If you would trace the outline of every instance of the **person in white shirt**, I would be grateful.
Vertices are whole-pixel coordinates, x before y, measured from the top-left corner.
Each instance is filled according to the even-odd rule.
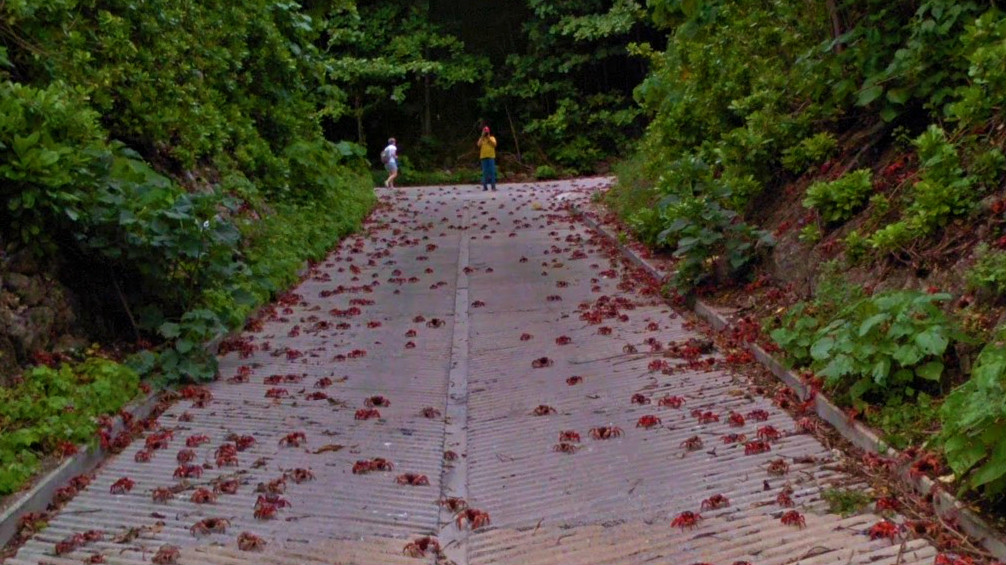
[[[389,175],[387,179],[384,183],[385,188],[386,187],[394,188],[394,181],[398,174],[397,152],[396,139],[391,137],[388,141],[388,146],[381,152],[381,158]]]

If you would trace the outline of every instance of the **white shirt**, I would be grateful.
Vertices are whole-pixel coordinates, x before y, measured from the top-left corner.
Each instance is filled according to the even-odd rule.
[[[397,148],[395,144],[390,144],[382,151],[382,155],[388,155],[388,162],[397,162]]]

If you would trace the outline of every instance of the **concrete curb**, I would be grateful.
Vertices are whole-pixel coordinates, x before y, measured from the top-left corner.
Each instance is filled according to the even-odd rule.
[[[33,487],[19,496],[0,516],[0,547],[6,547],[17,533],[20,519],[27,514],[45,511],[52,500],[56,490],[66,485],[73,477],[91,472],[105,459],[107,453],[98,446],[82,446],[78,453],[62,462],[58,467],[39,479]],[[159,400],[159,394],[155,393],[131,405],[127,405],[125,409],[138,419],[144,419],[153,412]],[[113,437],[126,427],[119,421],[112,427],[111,434]]]
[[[20,519],[27,514],[45,511],[51,502],[56,490],[66,485],[73,477],[91,472],[109,455],[99,447],[86,445],[79,448],[78,453],[62,462],[59,466],[40,478],[32,488],[22,493],[0,516],[0,548],[6,547],[17,533]],[[124,408],[128,412],[136,419],[141,420],[147,418],[153,411],[158,402],[159,393],[153,393],[146,398]],[[204,344],[204,350],[215,356],[221,343],[226,339],[238,335],[243,331],[242,327],[219,335]],[[310,273],[310,264],[306,260],[296,274],[299,281]],[[248,319],[256,317],[268,304],[263,304],[255,309],[249,314]],[[113,436],[123,430],[124,426],[119,421],[111,431]]]
[[[945,490],[939,489],[937,484],[927,477],[915,478],[909,476],[907,468],[901,468],[897,474],[904,483],[923,496],[933,493],[933,504],[939,519],[955,521],[962,531],[974,539],[996,559],[1006,561],[1006,534],[1000,532]],[[900,453],[889,446],[871,429],[857,421],[849,421],[844,412],[827,398],[818,392],[815,397],[815,411],[819,417],[833,426],[844,438],[863,450],[895,457]],[[804,401],[809,397],[808,389],[796,374],[788,369],[758,345],[751,343],[748,348],[758,361],[789,387]],[[671,274],[662,272],[619,241],[618,237],[609,231],[594,218],[581,212],[577,214],[580,219],[616,244],[624,256],[658,280],[664,281]],[[713,327],[717,332],[733,325],[728,319],[701,300],[696,300],[692,311]]]

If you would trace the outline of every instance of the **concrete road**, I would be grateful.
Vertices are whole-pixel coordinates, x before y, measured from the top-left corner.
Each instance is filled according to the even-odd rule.
[[[562,563],[932,564],[936,551],[923,540],[871,539],[867,532],[881,517],[868,513],[845,517],[829,513],[821,491],[862,487],[835,469],[834,455],[807,434],[796,433],[793,420],[768,400],[747,394],[748,383],[732,374],[716,352],[703,350],[691,364],[662,353],[700,335],[654,294],[655,283],[626,265],[613,249],[562,208],[571,201],[584,205],[605,179],[504,186],[492,193],[472,186],[381,190],[382,203],[359,236],[347,240],[221,355],[221,378],[207,387],[212,401],[180,400],[159,419],[160,428],[106,463],[92,483],[7,563],[209,563]],[[134,483],[129,491],[109,492],[124,476]],[[150,461],[135,461],[150,440]],[[77,539],[56,556],[57,542]]]

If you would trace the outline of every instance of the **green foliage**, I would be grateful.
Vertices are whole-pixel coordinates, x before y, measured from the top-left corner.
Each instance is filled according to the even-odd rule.
[[[872,497],[867,493],[860,490],[830,488],[822,491],[822,498],[828,503],[830,513],[839,514],[845,517],[857,514],[872,502]]]
[[[135,372],[120,364],[100,358],[91,358],[76,365],[65,364],[57,369],[41,366],[26,372],[21,382],[10,388],[0,387],[0,427],[4,432],[0,437],[0,496],[16,492],[37,469],[43,457],[58,450],[64,442],[78,444],[93,441],[97,427],[96,417],[115,413],[137,394],[139,381]]]
[[[886,404],[872,408],[865,413],[865,421],[872,427],[881,431],[885,442],[897,449],[904,449],[910,446],[923,444],[931,440],[935,430],[938,429],[938,404],[930,394],[920,391],[912,398],[893,397],[888,399]]]
[[[558,178],[558,172],[552,167],[548,165],[542,165],[537,167],[534,173],[534,177],[539,180],[548,180]]]
[[[91,184],[86,177],[104,143],[104,133],[98,123],[98,114],[86,106],[84,95],[62,84],[54,83],[42,89],[5,81],[0,83],[0,113],[4,118],[0,123],[0,197],[7,204],[0,209],[0,220],[25,243],[43,240],[47,247],[52,247],[50,223],[73,221],[79,217],[78,206]]]
[[[782,156],[781,163],[785,169],[795,173],[802,174],[812,167],[822,164],[834,155],[838,147],[837,139],[829,132],[821,132],[804,139],[798,144],[785,150]]]
[[[991,248],[985,243],[980,243],[975,253],[977,259],[976,263],[966,272],[965,277],[970,287],[974,289],[980,289],[988,292],[995,296],[1001,296],[1006,295],[1006,251]]]
[[[845,251],[845,258],[852,264],[856,264],[862,261],[866,256],[869,250],[868,240],[861,235],[858,230],[853,230],[848,233],[844,239]]]
[[[939,440],[949,464],[961,482],[961,490],[974,492],[988,501],[1000,500],[1006,491],[1006,444],[1003,440],[1006,435],[1006,346],[1000,340],[986,345],[979,355],[969,380],[947,397],[940,411],[943,427]]]
[[[807,307],[791,309],[782,319],[781,326],[770,333],[773,340],[784,349],[796,365],[808,367],[826,380],[828,386],[837,390],[842,401],[858,405],[866,401],[878,401],[882,404],[913,397],[922,388],[931,388],[940,382],[945,369],[943,358],[951,341],[964,339],[954,324],[936,304],[951,298],[944,294],[926,294],[913,291],[892,291],[852,301],[827,317],[806,316]]]
[[[599,0],[528,0],[530,12],[522,27],[528,48],[507,55],[504,67],[495,73],[482,105],[489,111],[501,108],[515,109],[508,117],[522,125],[521,129],[548,158],[549,162],[580,171],[590,171],[596,163],[608,156],[621,154],[633,135],[640,132],[642,112],[628,97],[633,83],[625,84],[622,77],[636,75],[643,67],[626,46],[648,34],[646,12],[636,0],[603,1]]]
[[[869,244],[875,249],[882,252],[892,252],[904,247],[916,237],[917,231],[908,221],[898,221],[882,228],[872,234],[868,239]]]
[[[871,172],[867,169],[860,169],[849,173],[834,181],[815,182],[807,190],[807,195],[803,202],[804,207],[816,210],[827,223],[839,223],[850,219],[863,205],[872,190]]]
[[[913,189],[913,200],[906,213],[912,225],[930,233],[943,226],[953,217],[962,215],[970,211],[975,201],[975,195],[973,189],[973,179],[965,174],[956,147],[946,139],[945,132],[938,126],[932,125],[914,141],[920,158],[920,181],[916,183]]]
[[[821,230],[817,223],[809,223],[800,230],[798,237],[798,241],[812,245],[817,244],[822,239],[823,235]]]
[[[15,42],[3,51],[2,67],[13,67],[20,82],[0,81],[0,109],[5,117],[0,126],[0,238],[21,240],[40,255],[76,257],[112,279],[143,336],[161,343],[156,352],[140,355],[135,366],[169,380],[213,378],[216,363],[200,344],[226,330],[240,325],[250,309],[290,282],[303,260],[320,256],[318,245],[331,245],[362,219],[372,200],[369,182],[359,173],[365,150],[354,144],[324,140],[319,117],[336,118],[346,112],[339,89],[328,82],[332,63],[321,48],[328,21],[343,10],[335,5],[309,13],[297,4],[253,0],[238,4],[194,3],[178,0],[128,1],[84,9],[74,0],[54,4],[24,0],[5,7],[5,28],[34,42]],[[44,45],[47,55],[41,58],[37,45]]]

